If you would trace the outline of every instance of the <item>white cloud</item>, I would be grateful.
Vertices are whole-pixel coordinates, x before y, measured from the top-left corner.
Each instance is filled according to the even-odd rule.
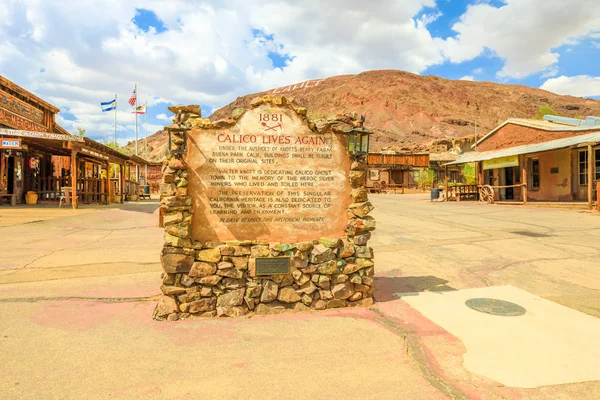
[[[481,68],[477,68],[473,70],[472,73],[475,74],[479,74],[483,73],[483,69]]]
[[[171,121],[171,117],[170,119],[165,113],[161,113],[156,115],[156,119],[161,120],[167,121]]]
[[[546,70],[543,74],[542,72],[541,78],[544,78],[556,76],[559,72],[559,68],[558,67],[554,65],[546,69]]]
[[[473,76],[471,75],[468,75],[461,77],[460,80],[470,81],[474,81],[475,80]]]
[[[139,84],[140,103],[147,99],[151,110],[149,122],[155,123],[165,119],[167,103],[201,104],[211,110],[231,102],[238,96],[306,80],[373,69],[396,68],[418,73],[444,60],[425,26],[439,16],[433,0],[382,1],[366,6],[363,1],[351,0],[284,2],[277,0],[208,0],[202,3],[194,0],[117,0],[91,1],[8,0],[0,5],[0,71],[9,79],[75,115],[76,121],[59,120],[69,131],[80,125],[97,137],[111,139],[114,128],[113,113],[99,113],[99,102],[110,100],[117,92],[119,108],[119,135],[131,140],[133,118],[126,103],[135,82]],[[160,34],[153,29],[147,32],[139,30],[132,21],[137,8],[152,10],[168,29]],[[272,50],[295,57],[281,69],[274,69],[268,54]],[[253,36],[253,28],[262,31],[267,37]]]
[[[554,49],[569,43],[578,43],[585,37],[596,34],[600,19],[600,8],[595,0],[572,0],[568,2],[568,10],[564,0],[549,0],[541,3],[537,0],[506,0],[505,4],[497,8],[488,4],[477,4],[469,6],[458,22],[451,27],[458,35],[445,40],[436,39],[437,45],[451,62],[458,63],[472,59],[484,53],[486,48],[505,60],[505,65],[498,73],[499,77],[521,78],[543,70],[558,61],[559,56]]]
[[[549,79],[544,82],[540,88],[546,90],[563,95],[569,95],[581,97],[585,97],[600,96],[600,77],[595,77],[584,75],[580,75],[571,77],[563,76]]]

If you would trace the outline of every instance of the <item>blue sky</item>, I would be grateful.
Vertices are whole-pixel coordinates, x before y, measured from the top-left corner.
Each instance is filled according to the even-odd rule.
[[[198,1],[186,0],[157,1],[81,0],[76,3],[9,0],[0,4],[0,70],[4,76],[61,108],[59,123],[71,132],[82,126],[94,140],[112,139],[114,113],[100,113],[99,102],[111,100],[117,92],[119,101],[118,140],[123,144],[134,137],[134,118],[126,101],[137,82],[139,86],[139,104],[148,101],[148,129],[150,133],[170,123],[169,104],[200,104],[205,115],[243,95],[308,80],[375,69],[395,69],[452,79],[501,82],[539,87],[562,94],[600,98],[600,8],[592,0],[490,0],[458,1],[410,0],[367,3],[356,0],[305,1],[259,0]]]

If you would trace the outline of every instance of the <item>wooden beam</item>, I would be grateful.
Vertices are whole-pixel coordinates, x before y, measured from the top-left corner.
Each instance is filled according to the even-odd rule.
[[[120,203],[123,204],[124,202],[124,165],[120,165],[119,172],[119,187],[120,197],[121,195]]]
[[[588,209],[592,210],[593,206],[593,195],[594,173],[594,155],[593,151],[592,144],[589,144],[588,147],[588,200]]]
[[[482,185],[484,184],[483,171],[482,166],[482,162],[476,162],[476,166],[478,179],[478,185]]]
[[[448,201],[448,190],[449,186],[448,173],[448,167],[447,165],[443,168],[445,168],[444,187],[445,193],[445,197],[444,201]]]
[[[522,187],[522,200],[525,205],[529,199],[527,199],[528,195],[528,160],[526,156],[522,156],[522,177],[521,182],[523,186]]]
[[[71,193],[72,197],[71,201],[73,209],[75,209],[78,207],[77,188],[77,175],[78,177],[77,168],[77,151],[72,149],[71,154],[71,181],[72,189]]]

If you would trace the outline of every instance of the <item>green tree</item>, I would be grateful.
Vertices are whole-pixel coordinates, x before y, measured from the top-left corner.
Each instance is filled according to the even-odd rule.
[[[544,104],[546,105],[541,106],[536,113],[535,118],[536,119],[542,120],[543,119],[545,115],[557,115],[555,111],[553,110],[549,104]]]
[[[429,168],[425,168],[420,171],[418,179],[418,183],[420,188],[423,188],[432,186],[435,179],[435,171]]]
[[[77,132],[73,133],[76,135],[81,137],[85,136],[85,135],[87,131],[86,129],[79,127],[77,127]]]
[[[471,185],[476,184],[476,168],[475,163],[467,163],[462,165],[461,169],[461,173],[464,177],[467,184]]]

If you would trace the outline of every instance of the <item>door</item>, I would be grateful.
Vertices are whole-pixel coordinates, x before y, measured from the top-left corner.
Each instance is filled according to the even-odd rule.
[[[515,168],[513,167],[508,167],[506,168],[505,169],[505,184],[503,185],[510,186],[515,184]],[[514,198],[514,188],[506,188],[505,195],[505,199],[508,200],[513,200]]]
[[[23,157],[19,156],[11,156],[8,160],[7,171],[8,169],[8,183],[7,188],[9,194],[16,194],[16,199],[17,203],[21,203],[23,196],[24,172],[24,161]]]

